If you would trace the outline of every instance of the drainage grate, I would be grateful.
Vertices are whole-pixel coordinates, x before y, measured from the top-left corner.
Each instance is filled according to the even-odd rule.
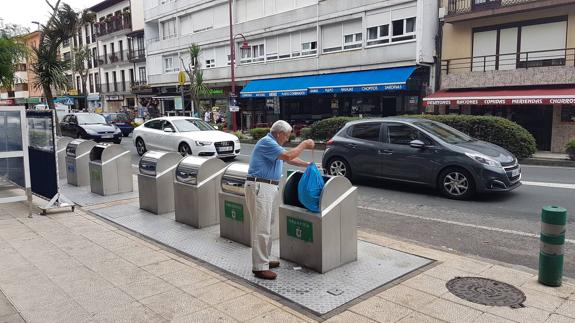
[[[451,293],[460,298],[471,302],[491,306],[509,306],[513,308],[517,308],[524,307],[523,303],[525,302],[526,298],[525,294],[520,290],[513,286],[506,283],[500,282],[495,280],[477,277],[456,277],[446,283],[446,287]]]

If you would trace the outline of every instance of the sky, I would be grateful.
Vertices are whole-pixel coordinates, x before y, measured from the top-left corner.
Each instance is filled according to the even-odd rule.
[[[32,31],[36,30],[37,26],[30,22],[37,21],[44,24],[48,19],[50,12],[50,8],[46,2],[46,0],[0,0],[1,7],[0,12],[0,19],[3,19],[4,24],[11,23],[16,23],[28,28]],[[102,1],[103,0],[61,0],[61,3],[68,3],[74,10],[78,11],[92,6]],[[50,3],[55,4],[57,0],[48,0]]]

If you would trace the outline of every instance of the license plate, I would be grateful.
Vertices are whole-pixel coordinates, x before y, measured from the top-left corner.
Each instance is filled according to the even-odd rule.
[[[519,168],[517,169],[512,170],[512,177],[518,176],[520,174],[520,170]]]
[[[233,147],[229,146],[231,147],[221,147],[220,146],[219,151],[223,152],[232,151],[233,149]]]
[[[104,139],[108,139],[113,138],[113,135],[102,135],[101,138]]]

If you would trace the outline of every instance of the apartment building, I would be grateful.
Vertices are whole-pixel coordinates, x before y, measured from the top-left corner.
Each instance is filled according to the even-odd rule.
[[[94,80],[99,79],[100,89],[100,99],[104,111],[111,112],[116,112],[123,108],[136,107],[139,95],[147,92],[146,81],[146,68],[145,61],[143,5],[142,0],[106,0],[90,8],[91,11],[96,13],[95,33],[98,39],[97,48],[97,64],[100,71],[94,75]]]
[[[443,6],[447,9],[442,24],[441,90],[424,99],[429,108],[442,113],[453,113],[479,115],[494,115],[507,118],[520,124],[534,135],[539,149],[555,152],[564,151],[565,143],[571,138],[575,138],[575,54],[575,0],[444,0]]]
[[[233,35],[235,51],[235,76],[239,104],[238,124],[244,129],[270,124],[280,118],[301,126],[314,121],[336,115],[386,116],[407,113],[419,113],[423,108],[421,99],[431,91],[435,75],[435,43],[438,26],[438,1],[431,0],[357,1],[331,0],[232,0]],[[219,108],[220,112],[226,112],[231,122],[228,108],[231,89],[229,2],[224,0],[145,0],[145,34],[147,49],[148,83],[165,114],[175,109],[174,98],[178,97],[177,75],[190,60],[187,49],[193,42],[201,46],[202,52],[199,60],[204,73],[204,78],[211,88],[211,95],[201,101],[201,110]],[[185,109],[189,108],[190,102],[184,102]]]

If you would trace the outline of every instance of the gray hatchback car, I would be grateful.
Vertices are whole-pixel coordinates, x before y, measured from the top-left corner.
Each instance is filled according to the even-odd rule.
[[[326,174],[345,176],[351,179],[360,176],[380,178],[426,185],[436,188],[446,197],[454,199],[468,199],[477,193],[511,191],[521,185],[521,169],[515,156],[506,150],[496,145],[477,140],[445,124],[423,119],[389,118],[367,119],[347,123],[334,137],[327,142],[322,164]]]

